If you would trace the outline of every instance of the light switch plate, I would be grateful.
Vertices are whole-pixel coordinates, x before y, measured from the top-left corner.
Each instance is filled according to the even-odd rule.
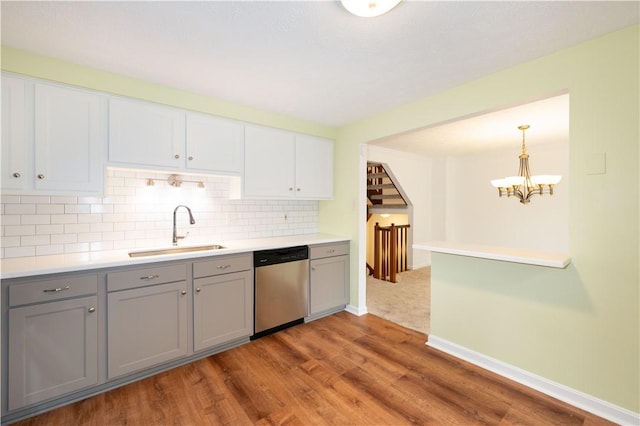
[[[606,153],[602,152],[603,153],[599,153],[589,154],[587,158],[587,175],[593,175],[606,174]]]

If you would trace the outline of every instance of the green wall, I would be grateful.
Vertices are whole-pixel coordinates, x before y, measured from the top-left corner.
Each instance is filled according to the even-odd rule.
[[[360,200],[358,167],[361,144],[384,136],[488,111],[504,108],[568,91],[570,95],[570,217],[569,242],[572,264],[564,270],[437,254],[432,257],[432,334],[635,412],[640,412],[639,369],[640,362],[639,261],[639,26],[626,29],[451,89],[339,129],[336,147],[336,181],[341,183],[334,202],[321,204],[321,224],[323,229],[350,235],[354,238],[352,253],[358,253],[361,239],[358,211],[352,206]],[[358,289],[362,259],[353,256],[351,266],[351,304],[360,307],[365,307],[364,295]],[[587,175],[587,164],[592,155],[606,154],[606,174]],[[526,225],[517,230],[526,238]]]
[[[360,192],[360,145],[377,138],[478,113],[500,109],[569,91],[571,97],[570,126],[570,254],[574,261],[565,271],[447,255],[433,255],[432,334],[636,412],[640,411],[639,370],[639,188],[639,26],[633,27],[486,77],[397,108],[338,129],[331,128],[166,87],[3,47],[1,69],[13,72],[251,122],[335,139],[335,200],[320,203],[320,231],[351,236],[351,306],[365,308],[364,292],[360,291],[360,281],[364,282],[363,213],[364,194]],[[586,175],[586,164],[591,155],[606,153],[607,173],[603,175]]]

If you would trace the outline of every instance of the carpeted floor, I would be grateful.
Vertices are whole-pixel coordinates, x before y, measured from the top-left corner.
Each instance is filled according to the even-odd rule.
[[[368,312],[375,315],[425,334],[430,334],[430,267],[427,267],[400,273],[397,278],[397,284],[375,279],[371,276],[367,276],[367,306]]]

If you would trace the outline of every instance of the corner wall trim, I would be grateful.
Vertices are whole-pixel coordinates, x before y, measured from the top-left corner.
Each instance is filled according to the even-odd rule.
[[[622,425],[640,425],[640,413],[636,413],[566,386],[552,381],[514,366],[495,359],[433,335],[429,335],[427,345],[497,374],[536,390],[591,413]]]
[[[368,313],[366,306],[364,307],[358,307],[350,304],[346,306],[345,310],[348,312],[357,316],[361,316]]]

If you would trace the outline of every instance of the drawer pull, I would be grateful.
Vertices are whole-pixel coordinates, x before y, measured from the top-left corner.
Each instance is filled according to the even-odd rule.
[[[226,265],[221,265],[217,266],[217,269],[223,269],[223,270],[231,267],[231,265],[229,264],[224,264]]]
[[[201,290],[201,288],[196,288],[196,292],[198,292],[198,294]]]
[[[159,275],[155,274],[154,275],[144,276],[140,277],[141,280],[151,280],[157,278],[159,278]]]
[[[181,295],[186,295],[187,293],[187,291],[186,290],[182,290],[181,293]]]
[[[96,309],[96,308],[92,306],[92,308],[91,306],[88,310],[89,313],[94,313]]]
[[[335,252],[335,249],[331,249],[327,250],[327,253],[330,254]]]
[[[68,285],[64,287],[55,288],[53,289],[44,289],[43,292],[46,293],[56,293],[62,291],[69,290],[70,288],[70,286]]]

